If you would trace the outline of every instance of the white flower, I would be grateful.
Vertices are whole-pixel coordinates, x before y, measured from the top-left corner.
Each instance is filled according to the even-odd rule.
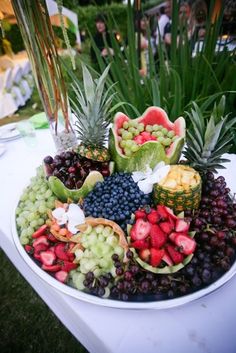
[[[81,224],[85,223],[85,217],[84,213],[81,208],[77,205],[72,203],[73,204],[70,204],[67,211],[63,208],[61,207],[57,208],[51,212],[53,216],[56,220],[59,225],[66,224],[67,222],[67,227],[69,231],[73,234],[76,234],[79,230],[75,227]]]
[[[164,162],[159,162],[155,167],[153,170],[148,166],[146,169],[146,172],[141,172],[137,171],[132,173],[132,177],[134,181],[138,184],[139,189],[145,194],[151,193],[153,189],[153,185],[157,183],[167,175],[170,169],[170,166],[165,164]]]

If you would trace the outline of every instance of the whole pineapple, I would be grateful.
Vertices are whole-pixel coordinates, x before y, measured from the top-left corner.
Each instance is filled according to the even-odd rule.
[[[110,66],[108,66],[97,80],[94,80],[86,66],[82,63],[83,83],[84,90],[81,89],[78,81],[74,81],[72,85],[75,95],[75,99],[71,100],[72,104],[72,110],[76,117],[76,121],[75,124],[79,139],[81,142],[77,148],[77,152],[82,156],[95,161],[102,162],[110,161],[110,156],[106,145],[108,134],[108,128],[112,117],[111,115],[112,109],[110,108],[114,94],[110,94],[111,87],[105,91],[104,89]]]
[[[226,168],[221,164],[229,161],[228,159],[222,158],[222,155],[230,150],[231,144],[233,137],[232,127],[236,124],[236,118],[229,119],[229,115],[224,115],[225,109],[225,96],[222,97],[218,105],[215,105],[209,120],[204,117],[199,107],[196,103],[192,103],[194,107],[188,115],[192,124],[192,128],[187,131],[186,148],[183,153],[189,165],[198,171],[203,177],[209,171],[216,172],[217,169],[222,169]]]

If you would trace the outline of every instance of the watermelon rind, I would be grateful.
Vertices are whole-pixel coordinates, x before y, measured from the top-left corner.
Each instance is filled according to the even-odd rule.
[[[68,199],[74,202],[77,202],[82,198],[86,197],[89,192],[93,189],[97,182],[101,182],[105,181],[101,173],[97,171],[93,171],[89,173],[89,174],[86,178],[81,188],[79,189],[69,189],[64,185],[60,179],[54,176],[50,176],[48,179],[48,183],[51,190],[58,199],[63,202],[67,202],[69,200]]]
[[[170,274],[178,272],[179,270],[183,268],[192,260],[193,254],[188,255],[183,261],[184,262],[174,265],[170,266],[168,265],[164,267],[154,267],[148,264],[142,260],[140,258],[136,252],[137,251],[133,248],[129,248],[133,251],[134,257],[137,263],[146,270],[157,274]]]
[[[130,120],[127,116],[122,113],[117,113],[115,117],[113,126],[110,130],[109,139],[109,150],[111,155],[111,159],[115,162],[116,171],[121,172],[145,171],[149,167],[154,168],[160,161],[164,161],[167,164],[175,164],[179,161],[185,140],[185,118],[179,117],[173,124],[168,118],[167,114],[159,107],[149,107],[142,116],[134,120],[141,122],[145,120],[148,116],[153,123],[155,119],[155,113],[157,116],[157,120],[161,115],[162,121],[165,121],[168,127],[179,131],[180,135],[166,151],[164,147],[159,141],[149,141],[141,145],[138,150],[128,157],[122,153],[122,150],[119,146],[118,137],[116,133],[117,128],[116,124],[119,119],[126,121]],[[154,123],[158,124],[159,119]]]

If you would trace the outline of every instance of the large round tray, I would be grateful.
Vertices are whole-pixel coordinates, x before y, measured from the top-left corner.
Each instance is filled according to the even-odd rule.
[[[193,301],[209,294],[220,288],[222,286],[229,281],[236,272],[236,261],[228,271],[220,278],[215,282],[210,285],[191,294],[186,295],[175,299],[170,299],[157,301],[141,302],[127,302],[109,299],[101,298],[83,292],[73,288],[65,284],[61,283],[55,279],[46,272],[41,269],[31,258],[27,253],[24,248],[21,244],[19,238],[16,227],[15,216],[16,207],[18,202],[16,202],[15,208],[13,212],[11,224],[12,234],[15,245],[18,251],[24,260],[31,269],[42,279],[49,285],[60,291],[65,294],[83,301],[93,304],[110,307],[124,309],[166,309],[175,307],[180,306]]]

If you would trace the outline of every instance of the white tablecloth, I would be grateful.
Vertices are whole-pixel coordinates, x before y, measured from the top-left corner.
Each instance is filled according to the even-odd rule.
[[[86,303],[63,294],[41,280],[28,266],[22,259],[15,247],[12,238],[10,229],[12,212],[16,201],[16,196],[25,185],[30,176],[35,175],[35,167],[41,163],[42,158],[54,151],[54,147],[48,131],[37,131],[37,145],[33,147],[27,147],[22,139],[8,142],[6,153],[0,157],[0,183],[1,193],[0,202],[1,216],[0,227],[4,233],[0,239],[0,245],[17,268],[64,324],[74,335],[90,352],[99,353],[126,353],[130,352],[141,353],[191,353],[236,353],[235,331],[236,323],[236,307],[235,303],[236,283],[236,276],[220,289],[209,295],[186,305],[171,309],[163,310],[125,310],[108,308]],[[236,163],[236,155],[232,157],[232,162],[224,173],[229,181],[229,185],[236,190],[236,182],[233,176]]]

